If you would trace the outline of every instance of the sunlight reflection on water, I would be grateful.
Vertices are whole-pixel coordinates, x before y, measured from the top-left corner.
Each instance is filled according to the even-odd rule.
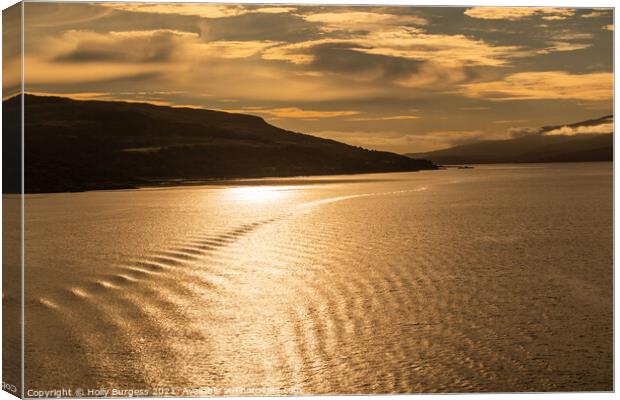
[[[250,203],[255,203],[266,202],[283,199],[291,195],[290,191],[303,189],[303,186],[246,186],[240,187],[226,189],[227,193],[232,200],[235,200]]]
[[[81,387],[128,387],[181,386],[301,388],[302,393],[383,393],[473,391],[611,390],[612,339],[611,163],[482,168],[337,178],[299,178],[237,186],[201,186],[153,190],[59,194],[26,198],[26,336],[30,351],[26,355],[27,384],[37,389],[50,389],[79,383]]]

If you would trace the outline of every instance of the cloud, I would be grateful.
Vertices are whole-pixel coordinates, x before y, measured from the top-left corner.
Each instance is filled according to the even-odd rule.
[[[482,111],[491,109],[489,107],[481,106],[473,106],[471,107],[463,107],[459,108],[459,110],[468,111]]]
[[[251,9],[250,8],[251,12],[258,13],[275,14],[286,13],[291,13],[297,10],[297,8],[295,7],[289,7],[269,6],[265,6],[264,7],[254,8],[256,9]]]
[[[265,113],[276,117],[285,118],[300,118],[304,119],[311,118],[330,118],[354,115],[359,114],[359,111],[323,111],[303,110],[299,108],[295,107],[290,107],[286,108],[279,108],[264,110],[265,109],[258,111],[261,113]]]
[[[179,104],[169,101],[157,99],[158,98],[150,96],[143,99],[134,94],[130,94],[99,92],[77,92],[69,93],[47,92],[35,92],[27,91],[27,93],[35,95],[43,96],[64,97],[76,100],[116,101],[120,101],[130,103],[146,103],[160,106],[179,107],[202,108],[202,107],[195,105],[187,105]]]
[[[192,33],[161,29],[163,30],[139,31],[111,32],[104,34],[86,31],[69,30],[64,33],[59,40],[50,39],[48,45],[55,49],[60,54],[53,59],[58,62],[88,63],[99,62],[119,62],[148,63],[170,61],[175,51],[182,45],[181,41],[189,39],[197,39],[199,35]]]
[[[458,63],[454,63],[429,61],[423,64],[416,73],[409,75],[406,79],[402,79],[395,81],[397,85],[408,88],[427,88],[433,90],[444,90],[454,84],[462,82],[468,77],[463,67]]]
[[[256,7],[237,5],[210,4],[190,3],[135,3],[97,3],[102,6],[124,11],[143,13],[166,14],[171,14],[191,16],[197,16],[203,18],[223,18],[241,15],[249,13],[268,13],[272,14],[281,13],[289,13],[295,11],[296,7],[266,6]]]
[[[515,56],[520,47],[514,46],[500,46],[492,45],[482,40],[473,39],[463,35],[427,34],[410,28],[395,30],[396,31],[380,32],[369,35],[366,40],[360,43],[360,51],[370,54],[379,54],[421,60],[429,60],[450,63],[459,63],[463,65],[498,66],[505,64],[507,59]]]
[[[613,96],[613,74],[604,72],[583,74],[573,74],[563,71],[547,71],[545,72],[524,72],[508,75],[503,80],[486,82],[477,82],[461,85],[464,94],[469,97],[476,98],[485,98],[491,100],[522,100],[545,99],[566,99],[596,101],[611,100]]]
[[[513,59],[536,54],[516,46],[502,46],[464,35],[429,34],[417,27],[396,26],[401,23],[422,23],[419,17],[357,11],[310,14],[303,17],[298,15],[260,13],[244,14],[233,6],[225,9],[236,14],[231,17],[200,22],[200,33],[170,29],[100,32],[72,30],[45,37],[39,51],[29,52],[29,71],[33,83],[41,83],[49,70],[49,77],[61,75],[61,70],[71,71],[71,80],[86,82],[132,78],[143,67],[142,73],[153,74],[169,85],[185,90],[195,85],[195,80],[200,77],[202,88],[223,98],[255,99],[268,93],[278,100],[301,99],[305,100],[350,99],[360,96],[392,96],[411,96],[403,90],[420,89],[429,92],[444,91],[455,85],[479,77],[472,67],[494,67],[511,65]],[[315,34],[319,39],[303,40],[293,43],[263,38],[283,36],[274,26],[285,31],[300,29],[309,34],[313,28],[292,24],[296,22],[328,26],[359,16],[361,26],[376,24],[380,29],[359,33],[351,33],[345,38],[329,33]],[[549,46],[546,52],[583,48],[587,45],[559,42]],[[211,10],[212,6],[194,5],[184,12],[194,13],[194,7]],[[232,80],[231,70],[235,70],[235,85],[223,85],[219,83]],[[173,4],[173,10],[185,7],[181,4]],[[128,4],[142,9],[143,4]],[[419,91],[416,96],[424,96],[424,91]],[[227,24],[217,25],[224,20],[229,20]],[[161,8],[161,13],[173,11]],[[235,29],[243,35],[234,34]]]
[[[509,135],[513,138],[535,135],[560,135],[569,136],[585,134],[598,134],[613,133],[613,117],[611,116],[600,120],[598,123],[592,125],[588,124],[570,126],[566,125],[555,129],[535,127],[515,127],[508,129]],[[521,121],[512,121],[516,123]]]
[[[219,81],[230,79],[230,73],[235,67],[239,69],[240,65],[224,64],[229,60],[238,60],[250,58],[267,48],[280,43],[271,41],[216,41],[206,42],[196,33],[161,29],[148,31],[129,31],[101,33],[88,31],[68,30],[57,36],[46,37],[40,47],[41,51],[29,51],[26,55],[28,84],[55,83],[84,83],[117,79],[128,79],[138,75],[151,74],[167,81],[167,85],[179,83],[183,88],[196,90],[196,76],[207,77],[217,72]],[[250,72],[246,71],[246,76],[260,81],[265,79],[265,70],[257,66]],[[220,96],[229,97],[225,87],[217,91]],[[275,79],[278,74],[274,71],[269,71],[269,75]],[[204,83],[198,86],[211,86],[214,82]],[[249,91],[253,85],[243,87]],[[195,81],[186,83],[191,87],[186,87],[185,81]]]
[[[437,139],[442,139],[448,143],[452,145],[456,144],[460,144],[476,140],[484,136],[486,131],[480,130],[438,130],[428,132],[427,135],[432,136]]]
[[[590,32],[580,32],[572,31],[567,29],[557,30],[547,31],[547,36],[552,38],[552,40],[545,41],[547,46],[534,51],[535,54],[541,54],[539,55],[561,52],[566,52],[580,50],[592,47],[594,43],[593,40],[594,34]]]
[[[71,4],[56,2],[47,2],[43,3],[32,4],[28,7],[27,16],[28,21],[25,28],[54,28],[66,26],[74,27],[79,25],[88,24],[92,26],[106,17],[112,16],[114,9],[107,7],[93,7],[92,5],[76,3]]]
[[[514,21],[535,16],[540,16],[545,20],[562,20],[575,14],[575,10],[563,8],[541,7],[474,7],[466,10],[464,14],[472,18],[491,20],[505,20]]]
[[[29,86],[40,84],[74,84],[100,82],[127,79],[143,80],[148,78],[154,81],[159,77],[181,71],[188,66],[179,66],[178,61],[184,57],[188,44],[198,41],[198,34],[164,29],[144,31],[125,31],[102,33],[79,30],[70,30],[62,32],[58,35],[48,35],[36,43],[36,48],[26,48],[25,57],[25,76]]]
[[[96,62],[88,63],[72,63],[50,62],[39,57],[30,55],[24,57],[25,71],[25,79],[28,87],[49,84],[57,85],[62,84],[72,84],[70,85],[125,79],[137,84],[142,80],[154,80],[163,73],[174,73],[174,68],[168,65],[152,64],[128,64],[124,62],[108,62],[104,65]]]
[[[563,20],[567,18],[567,16],[563,15],[549,15],[547,16],[543,16],[542,19],[552,21],[559,20]]]
[[[561,31],[553,33],[553,39],[556,40],[562,41],[585,40],[590,40],[594,38],[593,33],[589,32],[576,32],[568,30],[561,30]]]
[[[575,43],[559,41],[552,41],[548,42],[549,46],[545,48],[536,51],[537,54],[548,54],[556,52],[563,52],[580,50],[588,48],[592,46],[592,44],[586,43]]]
[[[197,43],[192,45],[189,49],[190,51],[194,51],[204,56],[209,56],[229,59],[244,58],[250,57],[262,52],[266,49],[280,44],[280,42],[266,40],[264,41],[216,41],[205,43]]]
[[[61,54],[55,57],[54,61],[59,62],[88,63],[99,62],[103,63],[110,62],[145,63],[170,62],[177,60],[198,57],[213,57],[226,59],[245,58],[250,57],[269,47],[280,44],[280,42],[266,40],[260,41],[215,41],[203,42],[197,33],[168,30],[133,31],[101,33],[71,30],[64,33],[58,41],[49,43],[49,46],[55,47]]]
[[[205,18],[222,18],[241,14],[246,12],[245,8],[241,6],[210,4],[159,3],[132,3],[101,3],[102,6],[124,11],[143,13],[166,14],[186,15],[197,16]]]
[[[577,126],[575,127],[565,126],[543,133],[546,135],[561,135],[570,136],[582,134],[596,134],[609,133],[613,132],[613,123],[610,122],[596,125]]]
[[[212,94],[216,98],[231,98],[251,102],[279,102],[296,105],[306,102],[348,100],[387,96],[390,92],[390,87],[367,85],[352,85],[350,81],[328,76],[307,76],[298,74],[296,70],[279,63],[265,63],[258,59],[250,58],[226,59],[194,55],[195,59],[182,63],[182,70],[177,66],[176,70],[166,75],[167,85],[175,90],[194,91],[199,90],[203,92]]]
[[[425,25],[429,22],[422,17],[411,15],[398,15],[375,12],[348,11],[344,12],[335,12],[315,13],[303,15],[303,17],[306,21],[321,24],[320,30],[327,33],[342,31],[349,31],[353,32],[364,31],[375,31],[383,29],[387,27],[396,27],[414,25]]]
[[[314,47],[326,44],[343,44],[354,43],[346,40],[330,39],[319,39],[296,43],[275,47],[263,53],[262,58],[266,60],[271,60],[286,61],[295,64],[309,64],[314,61],[314,57],[310,50]]]
[[[246,108],[231,110],[221,110],[223,111],[239,113],[249,113],[272,116],[279,118],[304,119],[314,119],[331,118],[356,115],[361,113],[358,111],[328,111],[306,110],[295,107],[273,108],[269,109],[260,107],[244,107]]]
[[[518,52],[522,49],[517,46],[497,46],[489,44],[482,40],[473,39],[462,35],[430,34],[423,33],[416,28],[401,28],[393,30],[375,32],[348,39],[327,38],[307,41],[271,48],[262,55],[264,59],[286,61],[297,64],[311,64],[315,58],[313,50],[319,46],[329,43],[333,44],[348,45],[348,48],[362,53],[395,57],[425,61],[430,60],[447,63],[475,66],[500,66],[506,64],[507,59],[524,54]]]
[[[606,17],[610,16],[610,11],[612,10],[601,10],[599,11],[592,11],[586,14],[582,14],[581,17],[584,18],[593,18]]]
[[[398,115],[394,116],[371,117],[366,117],[350,118],[347,120],[351,121],[396,121],[411,120],[415,120],[420,118],[419,116],[407,115]]]
[[[60,97],[64,97],[77,100],[88,100],[109,99],[112,93],[104,92],[84,92],[80,93],[78,92],[70,93],[48,92],[33,92],[27,91],[26,93],[35,95],[44,96]]]
[[[504,124],[521,123],[529,121],[527,120],[495,120],[497,121],[493,121],[490,123],[497,124]]]
[[[312,59],[307,68],[311,70],[315,73],[330,73],[341,74],[352,80],[359,81],[370,81],[385,78],[389,79],[402,78],[408,76],[418,70],[422,62],[418,61],[382,55],[371,55],[356,50],[354,45],[343,43],[324,43],[316,46],[311,49],[312,55]]]

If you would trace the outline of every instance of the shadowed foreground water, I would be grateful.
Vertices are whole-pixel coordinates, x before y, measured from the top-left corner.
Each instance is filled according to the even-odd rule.
[[[254,388],[292,393],[365,393],[612,390],[612,163],[482,166],[472,169],[266,181],[247,184],[26,196],[26,389],[79,388],[158,389],[147,394],[174,395],[180,387],[213,389]]]

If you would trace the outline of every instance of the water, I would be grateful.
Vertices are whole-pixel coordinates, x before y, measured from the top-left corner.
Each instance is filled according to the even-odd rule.
[[[282,394],[612,390],[612,163],[478,166],[474,169],[256,181],[224,185],[26,196],[26,388],[40,390],[75,388],[149,389],[148,395],[211,394],[246,394],[251,390]],[[181,393],[181,388],[202,388],[203,392]]]

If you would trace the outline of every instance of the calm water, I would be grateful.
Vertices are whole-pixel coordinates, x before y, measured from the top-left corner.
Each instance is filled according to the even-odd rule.
[[[148,394],[181,394],[178,388],[206,388],[215,392],[235,388],[293,393],[378,393],[496,391],[612,390],[612,163],[481,166],[474,169],[258,181],[242,184],[27,196],[26,205],[26,389],[93,388],[160,389]]]

